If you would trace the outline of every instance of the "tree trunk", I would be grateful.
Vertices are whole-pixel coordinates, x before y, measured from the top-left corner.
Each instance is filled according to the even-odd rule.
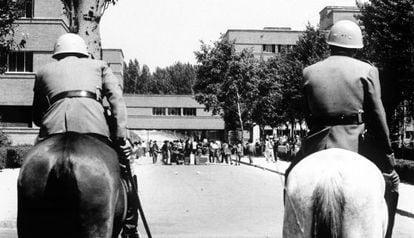
[[[243,122],[241,109],[240,102],[240,96],[236,87],[237,103],[238,113],[240,125],[241,127],[241,142],[243,145],[244,141],[244,127]]]
[[[79,30],[78,34],[84,39],[86,44],[88,48],[89,53],[91,54],[94,59],[102,59],[101,39],[100,34],[99,23],[95,22],[97,21],[85,20],[81,15],[79,18],[78,16],[79,26]]]
[[[104,11],[110,2],[111,1],[105,0],[62,0],[65,5],[66,11],[68,15],[70,22],[69,30],[74,33],[78,34],[84,39],[89,51],[93,58],[98,59],[102,59],[101,41],[100,34],[99,23]]]
[[[78,22],[78,33],[85,41],[88,48],[89,53],[96,59],[102,59],[101,41],[99,24],[102,14],[103,0],[82,0],[77,2],[79,3],[78,10],[76,18]]]

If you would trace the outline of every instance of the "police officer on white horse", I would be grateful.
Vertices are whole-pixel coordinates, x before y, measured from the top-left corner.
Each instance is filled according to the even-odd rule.
[[[68,33],[59,37],[55,45],[53,56],[57,61],[47,64],[37,72],[34,90],[33,113],[34,123],[40,127],[39,142],[54,134],[69,132],[85,133],[107,141],[111,138],[115,148],[119,152],[121,164],[124,164],[121,168],[130,168],[124,165],[128,163],[127,159],[131,153],[131,143],[126,139],[127,113],[126,106],[122,96],[122,90],[118,80],[104,61],[90,59],[85,42],[79,35]],[[135,184],[131,177],[126,175],[129,171],[123,171],[122,176],[128,186],[128,210],[123,229],[123,237],[138,237],[137,229],[138,209],[137,204],[138,196],[131,187]],[[109,103],[112,116],[109,124],[105,116],[104,109],[102,102],[102,97],[106,97]]]
[[[379,75],[377,68],[370,64],[353,58],[356,50],[363,47],[362,35],[361,30],[357,24],[348,20],[342,20],[335,23],[331,29],[327,41],[331,51],[331,56],[304,69],[303,74],[304,78],[303,89],[306,102],[307,120],[310,130],[309,136],[303,142],[300,154],[286,172],[286,177],[294,165],[311,153],[330,148],[340,148],[360,153],[376,164],[384,176],[386,183],[385,199],[387,203],[389,212],[389,220],[386,238],[391,236],[398,199],[399,176],[394,169],[394,157],[389,137],[389,131],[386,121],[386,117],[381,98]]]

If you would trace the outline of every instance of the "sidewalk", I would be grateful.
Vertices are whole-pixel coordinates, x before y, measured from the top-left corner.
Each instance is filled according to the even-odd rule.
[[[399,190],[399,198],[397,214],[413,221],[414,223],[414,202],[411,201],[414,197],[414,185],[404,183],[400,183]],[[241,160],[241,164],[255,167],[282,175],[284,175],[285,171],[291,163],[289,162],[279,160],[275,163],[271,162],[266,162],[265,157],[252,157],[253,162],[251,165],[247,156],[243,156]],[[236,158],[232,157],[234,163],[235,159]]]

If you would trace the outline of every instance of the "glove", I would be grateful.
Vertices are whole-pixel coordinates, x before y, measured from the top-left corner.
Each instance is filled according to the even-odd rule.
[[[398,192],[398,191],[400,180],[399,176],[395,170],[393,170],[389,173],[383,173],[383,176],[386,183],[386,185],[388,185],[390,190],[393,191]]]
[[[118,138],[115,143],[117,146],[119,150],[119,152],[124,158],[128,158],[132,153],[132,145],[130,141],[124,138]]]

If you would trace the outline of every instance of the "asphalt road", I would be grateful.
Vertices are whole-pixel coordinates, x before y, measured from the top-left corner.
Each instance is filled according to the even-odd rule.
[[[283,216],[282,182],[280,175],[248,166],[213,165],[190,166],[180,165],[165,166],[159,165],[142,165],[136,167],[138,174],[140,195],[145,213],[154,237],[281,237]],[[141,234],[145,232],[141,225]]]
[[[136,163],[134,167],[138,175],[140,198],[154,238],[161,237],[195,237],[265,237],[280,238],[282,233],[283,211],[282,189],[283,185],[282,178],[278,174],[255,167],[243,165],[239,166],[221,164],[201,165],[152,165],[150,159],[145,158]],[[7,170],[0,172],[0,199],[2,206],[0,206],[0,238],[17,238],[15,227],[16,210],[17,206],[16,189],[16,182],[18,170]],[[414,185],[401,185],[399,208],[394,229],[394,238],[414,238],[414,211],[412,200],[414,196]],[[146,238],[144,227],[140,223],[140,231]]]

